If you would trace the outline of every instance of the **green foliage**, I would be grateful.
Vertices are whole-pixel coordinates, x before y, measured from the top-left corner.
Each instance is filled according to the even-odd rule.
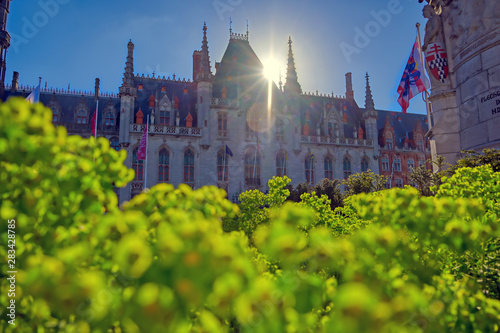
[[[342,181],[342,184],[345,184],[347,187],[345,194],[347,196],[363,193],[368,193],[383,190],[384,186],[388,179],[386,176],[378,175],[374,174],[370,169],[368,171],[360,173],[352,174],[346,179]]]
[[[298,184],[294,189],[292,185],[287,185],[288,188],[290,192],[290,196],[289,196],[288,200],[295,202],[300,202],[302,194],[311,192],[312,188],[309,183],[305,182],[303,182]]]
[[[460,168],[468,167],[472,168],[484,165],[491,165],[494,172],[500,172],[500,150],[496,149],[485,149],[480,153],[473,150],[468,150],[462,151],[462,158],[454,165],[448,170],[449,175],[450,175]]]
[[[2,220],[16,218],[16,327],[9,325],[4,315],[0,320],[1,332],[437,332],[498,332],[500,319],[499,282],[499,176],[491,166],[458,169],[448,178],[444,178],[434,197],[421,197],[416,189],[409,188],[352,195],[333,211],[330,194],[311,191],[302,192],[299,202],[285,201],[290,195],[287,177],[269,180],[269,193],[250,191],[241,194],[239,207],[226,200],[224,191],[213,187],[204,187],[195,191],[184,185],[175,188],[168,184],[159,184],[117,209],[113,185],[125,185],[133,173],[123,166],[124,154],[115,152],[105,141],[66,136],[64,129],[55,129],[50,123],[50,110],[18,100],[0,105],[0,112],[7,123],[0,123],[0,213]],[[5,268],[7,261],[7,229],[4,222],[0,231],[0,260]],[[370,192],[377,188],[371,177],[361,177],[348,186]],[[0,306],[6,308],[8,283],[2,274]],[[323,184],[336,198],[338,182]],[[373,187],[364,187],[370,179]]]
[[[314,186],[314,190],[318,196],[326,195],[330,201],[330,206],[331,210],[335,210],[335,208],[344,206],[343,195],[339,187],[342,184],[338,179],[332,180],[326,178],[321,180],[318,184]]]
[[[417,167],[410,175],[410,181],[415,184],[421,195],[426,196],[435,195],[437,190],[441,184],[441,180],[443,176],[450,177],[458,170],[465,167],[473,168],[484,165],[489,165],[492,167],[494,172],[500,171],[500,151],[496,149],[484,149],[482,153],[471,150],[462,151],[462,158],[457,161],[453,166],[448,163],[445,163],[445,159],[441,156],[437,157],[436,161],[429,161],[436,166],[437,172],[433,173],[431,170],[427,170],[424,166]],[[449,167],[445,170],[444,170],[445,166]]]

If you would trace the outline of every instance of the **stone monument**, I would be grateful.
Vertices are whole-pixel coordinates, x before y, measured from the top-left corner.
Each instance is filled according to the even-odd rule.
[[[423,16],[428,19],[425,28],[424,42],[422,47],[425,54],[426,64],[432,86],[429,100],[432,105],[433,124],[428,134],[431,139],[433,156],[441,155],[446,158],[446,162],[453,163],[460,157],[460,151],[470,149],[481,151],[486,148],[500,148],[500,0],[428,0],[423,9]]]

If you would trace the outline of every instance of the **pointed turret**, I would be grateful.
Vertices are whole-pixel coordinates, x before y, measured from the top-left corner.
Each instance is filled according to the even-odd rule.
[[[365,108],[368,110],[374,110],[375,108],[373,98],[369,81],[369,76],[367,72],[365,77],[366,79],[365,104]]]
[[[129,127],[132,122],[133,124],[134,116],[134,112],[135,100],[137,96],[137,89],[134,83],[134,74],[133,55],[134,45],[130,39],[127,46],[128,51],[122,85],[119,89],[119,95],[121,99],[121,108],[119,138],[121,148],[128,148],[130,144],[130,132]]]
[[[134,73],[134,62],[133,57],[134,45],[131,40],[130,40],[127,46],[128,50],[128,52],[125,69],[122,86],[125,87],[130,87],[133,85]]]
[[[207,27],[206,22],[204,22],[203,29],[202,49],[194,51],[193,56],[193,79],[197,87],[197,118],[198,126],[202,127],[202,137],[201,144],[206,145],[210,145],[210,132],[207,126],[209,122],[210,106],[214,76],[212,75],[211,70],[209,51],[207,36]],[[193,117],[190,113],[189,116],[186,120],[186,126],[188,127],[192,126]],[[175,110],[177,109],[178,101],[177,97],[173,98]],[[177,114],[175,117],[175,122],[178,127],[179,120],[179,114],[177,110]]]
[[[288,42],[289,46],[288,57],[287,69],[286,80],[284,87],[285,93],[292,93],[301,94],[302,92],[301,86],[298,82],[297,74],[295,66],[293,54],[292,49],[292,41],[290,36]]]
[[[207,33],[207,29],[206,22],[204,23],[203,32],[203,36],[201,53],[200,66],[200,72],[201,76],[200,79],[207,79],[211,80],[211,70],[209,53],[208,46]]]
[[[377,125],[378,113],[375,109],[373,98],[369,81],[369,76],[366,72],[366,81],[365,104],[365,111],[363,114],[363,118],[365,122],[366,136],[367,139],[375,140],[378,134]]]

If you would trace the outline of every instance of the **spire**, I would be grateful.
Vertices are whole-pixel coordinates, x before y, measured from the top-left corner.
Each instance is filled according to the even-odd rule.
[[[292,92],[300,94],[302,93],[301,87],[299,83],[298,82],[297,76],[292,49],[292,41],[290,36],[288,42],[289,45],[288,58],[286,78],[284,89],[285,92]]]
[[[367,72],[366,75],[366,83],[365,102],[365,108],[368,110],[374,110],[375,108],[371,90],[369,82],[369,76]]]
[[[134,45],[131,40],[130,40],[127,47],[128,47],[128,52],[125,69],[123,80],[123,85],[121,86],[127,86],[131,87],[133,85],[134,73],[133,53],[134,49]]]
[[[207,29],[206,22],[204,23],[203,32],[203,39],[202,44],[201,55],[200,70],[202,74],[202,76],[206,76],[211,74],[211,70],[209,53],[208,46],[207,33]]]

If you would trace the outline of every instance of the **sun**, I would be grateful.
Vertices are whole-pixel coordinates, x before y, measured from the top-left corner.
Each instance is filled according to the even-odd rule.
[[[270,57],[263,61],[263,74],[267,79],[276,82],[280,81],[279,80],[280,72],[281,68],[281,64],[275,59],[271,57]]]

